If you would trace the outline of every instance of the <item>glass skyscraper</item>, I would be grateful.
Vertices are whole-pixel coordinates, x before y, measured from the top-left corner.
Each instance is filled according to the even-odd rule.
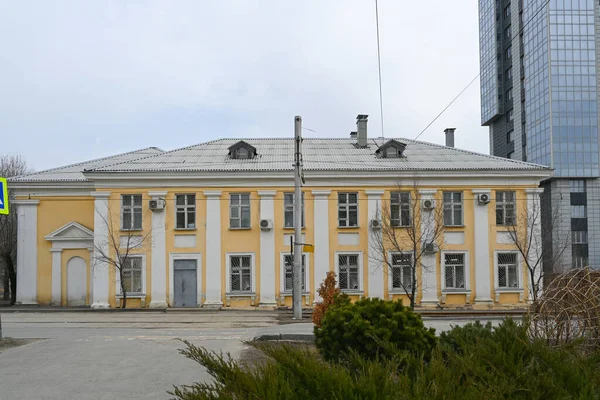
[[[542,196],[544,215],[542,231],[550,250],[566,237],[572,239],[563,255],[562,269],[587,265],[600,269],[600,227],[599,108],[598,53],[600,0],[479,0],[481,94],[481,124],[490,128],[490,154],[554,167],[554,178],[542,184],[545,190]]]

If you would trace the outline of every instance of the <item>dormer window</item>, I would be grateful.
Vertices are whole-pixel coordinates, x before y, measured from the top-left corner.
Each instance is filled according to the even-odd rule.
[[[397,141],[392,139],[387,142],[380,147],[375,153],[378,156],[382,158],[402,158],[404,157],[403,153],[406,147],[406,144]]]
[[[243,141],[240,141],[230,147],[229,148],[229,156],[233,159],[253,159],[257,154],[256,148],[247,143]]]

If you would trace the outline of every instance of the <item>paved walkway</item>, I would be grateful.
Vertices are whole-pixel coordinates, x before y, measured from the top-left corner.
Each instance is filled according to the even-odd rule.
[[[264,334],[295,333],[312,333],[312,323],[278,325],[277,316],[274,312],[245,312],[228,311],[208,313],[25,313],[5,313],[1,314],[4,336],[18,338],[46,338],[42,341],[6,350],[0,354],[0,399],[62,399],[166,399],[171,397],[165,392],[174,386],[210,379],[202,367],[178,354],[177,350],[183,346],[178,337],[218,352],[228,352],[236,358],[246,346],[243,342]],[[468,320],[440,319],[425,319],[426,324],[442,330],[455,323],[464,323]]]

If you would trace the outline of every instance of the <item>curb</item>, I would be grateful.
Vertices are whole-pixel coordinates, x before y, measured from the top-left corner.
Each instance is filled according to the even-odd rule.
[[[257,336],[252,340],[259,341],[283,341],[306,342],[311,342],[315,340],[314,334],[288,334],[282,333],[284,334],[273,334],[269,335],[269,334]]]

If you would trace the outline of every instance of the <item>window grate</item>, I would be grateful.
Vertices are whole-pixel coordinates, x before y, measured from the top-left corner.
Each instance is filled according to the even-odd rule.
[[[293,291],[293,273],[294,257],[287,253],[284,257],[284,265],[285,267],[284,272],[285,276],[284,283],[284,291]],[[305,285],[306,278],[305,269],[306,261],[304,253],[302,256],[302,290],[304,291],[306,286]]]
[[[518,274],[517,257],[516,253],[498,253],[498,288],[519,288],[519,283]]]
[[[445,254],[444,258],[445,268],[445,287],[449,289],[465,289],[465,254],[461,253],[451,253],[449,254]]]
[[[340,289],[345,290],[359,290],[359,272],[358,255],[339,255],[338,264],[339,272],[339,285]]]
[[[251,273],[252,269],[251,262],[251,256],[247,255],[243,256],[230,256],[230,275],[231,291],[240,292],[252,292],[252,284]]]
[[[143,293],[142,268],[142,257],[135,257],[129,256],[121,259],[122,279],[122,284],[125,288],[126,293]],[[122,295],[122,287],[120,287],[120,291]]]

